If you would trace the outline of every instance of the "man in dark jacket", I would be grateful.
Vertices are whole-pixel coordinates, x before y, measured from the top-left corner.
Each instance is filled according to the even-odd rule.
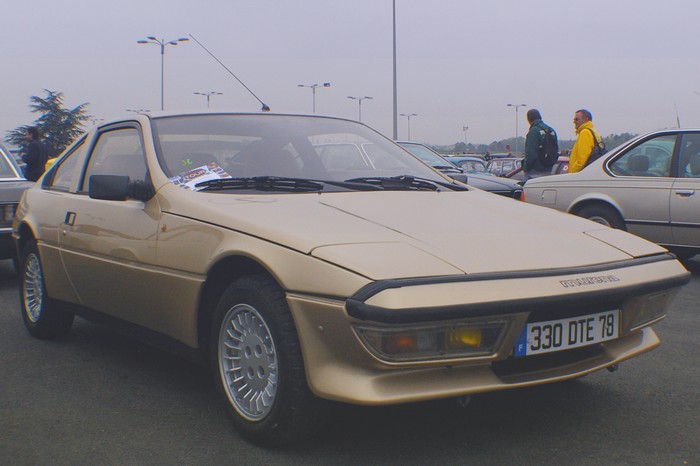
[[[36,127],[28,127],[26,137],[28,144],[22,158],[26,165],[24,172],[25,178],[30,181],[36,181],[44,172],[48,156],[47,148],[40,139],[39,132]]]
[[[530,109],[527,113],[527,117],[530,127],[526,137],[525,150],[525,157],[523,161],[523,171],[525,174],[524,181],[534,178],[551,174],[551,167],[544,166],[540,159],[539,155],[544,143],[544,135],[546,130],[552,130],[552,128],[545,124],[542,120],[540,113],[537,109]]]

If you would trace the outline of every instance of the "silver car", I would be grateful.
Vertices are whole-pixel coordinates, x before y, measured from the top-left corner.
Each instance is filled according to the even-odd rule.
[[[10,152],[6,147],[0,144],[0,259],[16,259],[17,255],[14,243],[11,236],[12,230],[12,224],[17,206],[23,191],[35,184],[25,179],[19,166]]]
[[[688,258],[700,252],[700,130],[664,130],[642,135],[616,148],[578,173],[545,177],[531,180],[525,185],[525,201],[575,214],[612,227],[625,230],[669,248],[681,258]]]

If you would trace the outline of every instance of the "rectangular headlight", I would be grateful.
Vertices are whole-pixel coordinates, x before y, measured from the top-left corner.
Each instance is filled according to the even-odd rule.
[[[507,327],[508,321],[502,320],[466,322],[448,324],[390,327],[381,327],[365,325],[356,325],[355,329],[358,335],[368,350],[381,359],[391,362],[402,362],[446,359],[482,356],[493,354]]]

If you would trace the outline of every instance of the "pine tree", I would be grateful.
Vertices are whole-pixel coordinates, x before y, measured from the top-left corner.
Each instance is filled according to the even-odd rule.
[[[83,133],[83,122],[89,120],[91,116],[86,113],[87,103],[81,104],[72,109],[64,109],[63,93],[44,89],[46,97],[30,96],[30,107],[32,112],[41,114],[35,121],[33,125],[23,125],[7,132],[6,141],[11,144],[24,149],[27,143],[25,137],[27,130],[30,126],[36,126],[48,151],[49,159],[57,156]]]

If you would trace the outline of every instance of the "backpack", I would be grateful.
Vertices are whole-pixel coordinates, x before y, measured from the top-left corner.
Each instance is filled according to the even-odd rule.
[[[552,167],[557,162],[559,154],[557,133],[551,128],[541,130],[543,134],[542,142],[539,148],[538,159],[542,165],[548,168]]]
[[[594,145],[589,156],[585,166],[587,166],[599,158],[607,152],[606,146],[602,140],[598,140],[594,132],[590,128],[586,128],[591,132],[594,140]]]

